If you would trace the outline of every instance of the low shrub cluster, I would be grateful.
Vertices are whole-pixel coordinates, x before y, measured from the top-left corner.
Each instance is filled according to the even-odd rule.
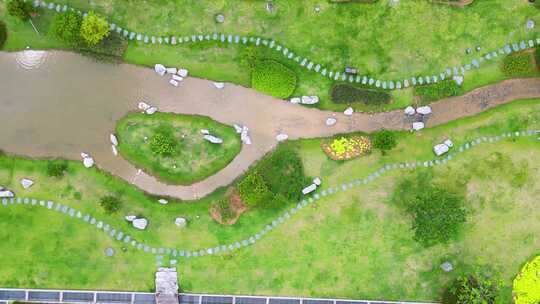
[[[47,162],[46,175],[50,177],[62,177],[66,173],[68,166],[68,165],[67,161],[63,160],[50,160]]]
[[[36,11],[31,2],[30,1],[18,0],[10,0],[7,4],[7,8],[8,14],[12,16],[20,19],[24,21],[28,20]]]
[[[502,283],[498,276],[485,271],[476,271],[468,275],[464,275],[457,278],[445,293],[442,303],[445,304],[472,304],[476,303],[481,304],[491,304],[500,303],[501,298],[500,294]]]
[[[261,92],[278,98],[285,99],[291,96],[296,87],[297,78],[295,73],[284,65],[274,60],[259,60],[254,66],[251,73],[252,87]]]
[[[450,79],[445,80],[434,83],[421,86],[416,86],[414,89],[415,95],[419,97],[424,104],[430,102],[453,96],[457,96],[461,93],[461,89],[456,82]]]
[[[99,203],[104,210],[108,213],[114,213],[121,209],[122,203],[117,197],[108,195],[101,198]]]
[[[503,59],[502,66],[501,68],[504,74],[509,77],[527,77],[536,76],[538,73],[538,67],[534,63],[534,58],[535,54],[529,50],[511,54],[507,56]]]
[[[514,304],[535,304],[540,303],[540,256],[537,256],[531,261],[526,264],[521,270],[514,280],[513,284]]]
[[[258,206],[268,208],[280,208],[288,202],[296,202],[302,199],[302,189],[312,181],[305,175],[302,160],[296,152],[292,148],[286,147],[280,147],[274,152],[264,158],[253,168],[248,173],[237,185],[240,197],[245,204],[251,206]]]
[[[154,134],[150,140],[150,147],[153,153],[158,155],[165,156],[172,156],[176,151],[177,146],[177,142],[172,131],[171,127],[167,125],[160,125],[156,130]]]
[[[0,22],[0,48],[1,50],[4,44],[7,39],[7,28],[5,23],[1,21]]]
[[[372,135],[372,137],[373,147],[380,150],[381,151],[383,155],[388,151],[396,147],[397,143],[396,137],[395,133],[387,130],[382,130]]]
[[[405,209],[410,215],[412,219],[412,229],[416,240],[427,247],[442,243],[446,243],[456,238],[461,228],[466,221],[467,213],[465,206],[465,197],[463,193],[452,190],[448,185],[443,185],[435,184],[433,180],[433,174],[429,171],[423,171],[411,177],[407,177],[400,181],[394,190],[391,200],[393,203]]]
[[[336,160],[346,160],[370,153],[372,148],[372,144],[369,138],[364,136],[342,137],[332,139],[331,141],[322,143],[321,146],[323,150],[331,159]]]
[[[331,92],[331,98],[333,102],[340,103],[354,103],[359,102],[363,103],[367,105],[380,105],[389,103],[391,100],[391,96],[389,93],[381,91],[376,91],[368,89],[355,87],[351,85],[345,84],[337,84],[332,87]]]

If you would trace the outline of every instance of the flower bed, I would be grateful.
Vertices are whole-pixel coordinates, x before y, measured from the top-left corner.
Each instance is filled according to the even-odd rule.
[[[341,137],[332,139],[331,141],[322,143],[321,147],[327,156],[334,160],[346,160],[370,153],[372,149],[372,144],[369,138],[364,136],[356,136],[352,137]]]

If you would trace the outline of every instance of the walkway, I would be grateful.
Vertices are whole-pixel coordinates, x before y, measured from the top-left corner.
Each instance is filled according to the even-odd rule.
[[[336,113],[291,104],[230,83],[222,90],[215,89],[210,81],[193,78],[186,79],[178,89],[168,85],[168,78],[161,78],[150,69],[124,64],[116,66],[101,64],[75,54],[63,52],[53,52],[41,68],[33,70],[22,69],[16,62],[14,53],[0,53],[0,90],[3,94],[0,100],[0,120],[3,125],[0,129],[1,149],[7,152],[37,157],[62,157],[80,161],[80,152],[87,152],[95,158],[97,166],[130,182],[145,191],[155,195],[175,197],[186,200],[199,198],[210,193],[219,187],[229,185],[252,164],[276,146],[275,136],[281,132],[288,134],[291,139],[321,137],[352,131],[375,131],[383,128],[399,130],[409,129],[412,123],[401,110],[375,114],[356,113],[351,117]],[[249,126],[253,144],[249,146],[244,145],[239,155],[225,168],[212,177],[190,186],[176,186],[163,184],[145,173],[137,174],[138,169],[120,157],[113,156],[110,149],[109,134],[114,131],[116,121],[128,112],[136,109],[137,103],[143,100],[156,105],[161,111],[205,115],[226,124],[240,123]],[[498,85],[478,89],[464,96],[449,99],[433,104],[434,115],[427,121],[427,126],[434,126],[465,116],[470,116],[492,107],[515,99],[540,97],[540,79],[508,80]],[[324,121],[334,115],[339,121],[332,127],[325,126]],[[32,90],[25,89],[21,84],[32,85]]]

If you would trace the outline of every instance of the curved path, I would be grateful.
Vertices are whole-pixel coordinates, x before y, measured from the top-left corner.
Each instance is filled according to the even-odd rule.
[[[115,65],[100,64],[76,54],[61,52],[52,52],[40,69],[27,70],[20,67],[15,60],[17,53],[0,53],[0,93],[0,120],[2,124],[0,131],[0,149],[7,152],[37,157],[63,157],[80,161],[80,153],[84,151],[92,155],[99,167],[128,181],[151,194],[174,197],[187,200],[198,198],[210,193],[219,187],[228,185],[257,160],[276,146],[275,136],[282,131],[292,139],[329,136],[339,133],[358,131],[372,132],[383,128],[399,130],[409,129],[412,121],[400,110],[374,114],[356,113],[350,117],[340,114],[291,104],[240,86],[229,84],[222,90],[215,89],[210,81],[193,78],[186,79],[178,89],[168,85],[168,78],[158,76],[150,69],[127,64]],[[249,146],[244,145],[239,155],[225,168],[212,177],[190,186],[179,186],[167,185],[144,173],[138,174],[138,169],[120,157],[113,156],[110,149],[109,134],[114,130],[116,121],[128,112],[136,109],[136,104],[142,100],[152,103],[165,112],[205,115],[226,124],[240,123],[249,126],[253,144]],[[478,89],[464,96],[447,99],[433,104],[434,113],[427,122],[427,126],[437,125],[465,116],[473,115],[486,109],[515,99],[540,97],[540,79],[508,80],[496,85]],[[324,121],[331,116],[338,117],[338,123],[331,127],[325,126]]]

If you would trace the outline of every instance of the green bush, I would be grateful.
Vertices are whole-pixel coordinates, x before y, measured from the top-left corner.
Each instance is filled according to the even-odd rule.
[[[268,188],[263,178],[257,171],[253,171],[243,178],[243,180],[238,183],[237,188],[239,192],[240,197],[245,204],[249,206],[258,206],[264,204],[272,198],[272,194]]]
[[[234,218],[235,215],[230,206],[230,201],[228,197],[226,197],[218,200],[215,204],[216,207],[221,217],[221,220],[225,223]]]
[[[500,290],[502,285],[500,279],[499,279],[493,275],[484,273],[477,272],[466,276],[462,276],[457,278],[446,292],[443,298],[443,304],[490,304],[501,303]]]
[[[536,76],[538,73],[538,69],[533,63],[534,57],[533,59],[534,54],[529,51],[522,51],[522,52],[510,54],[503,59],[502,66],[502,70],[505,75],[509,77],[525,77]]]
[[[121,35],[115,32],[111,32],[108,36],[104,38],[101,42],[95,45],[91,45],[83,44],[78,45],[77,50],[82,54],[95,59],[99,61],[110,63],[117,63],[121,62],[124,54],[127,48],[128,44],[127,40],[122,38]]]
[[[62,177],[66,173],[68,166],[68,165],[67,161],[61,160],[49,160],[47,163],[47,167],[46,172],[47,176],[52,177]]]
[[[359,102],[363,103],[367,105],[380,105],[389,103],[391,100],[391,95],[388,93],[380,91],[376,91],[362,88],[355,87],[351,85],[345,84],[337,84],[332,87],[331,92],[331,98],[333,102],[340,103],[354,103]]]
[[[382,130],[382,131],[375,133],[372,137],[373,147],[380,150],[384,154],[388,151],[396,147],[397,143],[395,133],[387,130]]]
[[[164,125],[160,125],[156,130],[150,141],[150,147],[153,153],[164,156],[172,156],[176,151],[177,145],[177,141],[174,136],[170,126]]]
[[[1,21],[0,22],[0,48],[1,50],[4,44],[7,39],[7,28],[5,23]]]
[[[435,101],[448,97],[460,95],[461,89],[454,80],[447,79],[439,82],[421,86],[415,86],[414,91],[416,96],[420,97],[421,101],[424,103]]]
[[[52,25],[52,32],[56,38],[62,41],[73,45],[77,44],[81,42],[81,25],[83,20],[82,16],[77,13],[73,11],[68,11],[68,12],[55,15]]]
[[[279,62],[272,60],[261,60],[256,63],[251,75],[252,85],[253,88],[263,93],[282,99],[288,98],[295,91],[297,78],[294,72]]]
[[[99,204],[104,208],[106,212],[110,213],[114,213],[121,209],[122,203],[117,197],[113,196],[105,196],[100,199],[100,200]]]
[[[433,174],[428,171],[423,171],[411,178],[404,178],[396,187],[390,201],[404,208],[410,215],[412,219],[412,229],[415,235],[415,239],[427,247],[441,243],[446,243],[456,237],[466,220],[467,213],[465,207],[465,199],[463,194],[450,190],[449,185],[435,185],[433,179]]]
[[[10,15],[20,19],[24,21],[29,20],[31,16],[31,14],[35,13],[35,9],[33,7],[31,3],[31,1],[15,0],[10,0],[7,5],[7,10],[9,14]]]
[[[91,10],[83,20],[81,26],[80,34],[84,41],[89,45],[96,45],[100,43],[110,33],[109,29],[109,25],[105,18],[98,15]]]

